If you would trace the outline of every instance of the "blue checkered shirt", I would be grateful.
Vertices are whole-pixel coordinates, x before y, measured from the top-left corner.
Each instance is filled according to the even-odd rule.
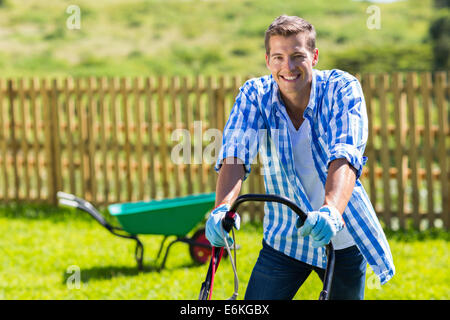
[[[370,200],[359,179],[367,158],[363,156],[368,136],[368,122],[364,97],[361,87],[357,79],[348,73],[338,70],[319,71],[314,69],[313,73],[310,99],[304,113],[305,121],[309,121],[311,129],[309,135],[315,167],[324,186],[326,181],[329,162],[339,158],[345,158],[357,171],[357,180],[349,203],[343,214],[347,229],[366,260],[380,280],[381,284],[385,283],[396,273],[390,248]],[[223,132],[223,142],[214,170],[219,171],[224,159],[230,157],[236,157],[243,161],[245,166],[245,180],[251,172],[251,165],[256,163],[258,151],[262,171],[255,174],[264,174],[265,189],[266,193],[280,195],[291,199],[305,212],[312,211],[311,204],[298,176],[295,167],[287,120],[281,108],[285,108],[280,96],[278,86],[271,75],[248,80],[240,89]],[[313,249],[310,236],[302,238],[295,226],[297,215],[286,206],[269,202],[264,205],[264,239],[271,247],[305,263],[322,268],[326,268],[326,255],[324,247]]]

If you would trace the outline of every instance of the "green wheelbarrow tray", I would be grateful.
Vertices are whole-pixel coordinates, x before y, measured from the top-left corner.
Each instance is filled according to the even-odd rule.
[[[205,216],[206,212],[214,207],[215,199],[215,193],[209,193],[176,198],[159,200],[113,204],[108,206],[109,213],[116,217],[123,229],[132,234],[143,234],[168,235],[184,236],[192,230]]]
[[[92,204],[85,200],[64,192],[58,192],[57,196],[61,205],[74,207],[88,213],[112,234],[124,238],[136,240],[135,256],[139,269],[143,270],[143,261],[144,247],[137,235],[143,234],[164,236],[156,258],[158,260],[162,252],[165,242],[169,236],[177,236],[167,247],[165,254],[159,270],[164,268],[170,248],[176,242],[188,243],[191,256],[195,262],[202,264],[208,262],[211,252],[211,246],[205,235],[205,228],[198,229],[190,239],[187,235],[197,224],[203,220],[207,212],[213,208],[215,203],[215,193],[208,193],[168,199],[113,204],[108,206],[109,213],[117,219],[122,228],[112,226]]]

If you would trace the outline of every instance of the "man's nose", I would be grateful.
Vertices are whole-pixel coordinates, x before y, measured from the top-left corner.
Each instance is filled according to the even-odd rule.
[[[286,62],[285,67],[289,70],[294,70],[296,67],[295,63],[293,58],[289,57],[284,61]]]

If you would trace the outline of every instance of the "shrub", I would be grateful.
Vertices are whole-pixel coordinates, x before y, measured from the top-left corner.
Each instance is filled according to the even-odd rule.
[[[435,70],[448,70],[450,67],[450,17],[446,15],[435,20],[431,25],[429,30],[430,36],[432,40],[433,50],[433,66]]]
[[[341,69],[353,73],[359,72],[402,71],[415,70],[413,71],[430,70],[432,63],[432,54],[430,45],[426,44],[421,44],[413,46],[399,46],[371,47],[362,47],[352,48],[342,52],[334,53],[330,53],[331,59],[330,66],[326,67]]]

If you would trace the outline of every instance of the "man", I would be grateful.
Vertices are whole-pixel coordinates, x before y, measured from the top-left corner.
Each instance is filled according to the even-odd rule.
[[[286,207],[276,203],[265,203],[263,246],[251,276],[245,296],[246,299],[292,299],[313,269],[323,281],[326,262],[325,245],[331,241],[336,251],[336,262],[330,295],[330,299],[364,299],[366,264],[370,265],[383,285],[394,275],[395,270],[389,246],[369,199],[359,180],[363,166],[367,159],[363,154],[367,139],[367,128],[368,122],[363,92],[356,78],[345,72],[338,70],[321,71],[313,69],[318,62],[319,52],[315,45],[315,31],[313,26],[302,18],[284,15],[275,19],[266,32],[265,38],[266,52],[266,64],[272,75],[249,80],[241,88],[224,130],[223,143],[216,165],[219,174],[216,191],[216,205],[207,222],[206,231],[208,240],[215,246],[224,246],[220,221],[238,196],[243,182],[250,173],[250,166],[258,151],[263,161],[266,193],[284,196],[296,202],[309,217],[301,228],[297,215]]]

